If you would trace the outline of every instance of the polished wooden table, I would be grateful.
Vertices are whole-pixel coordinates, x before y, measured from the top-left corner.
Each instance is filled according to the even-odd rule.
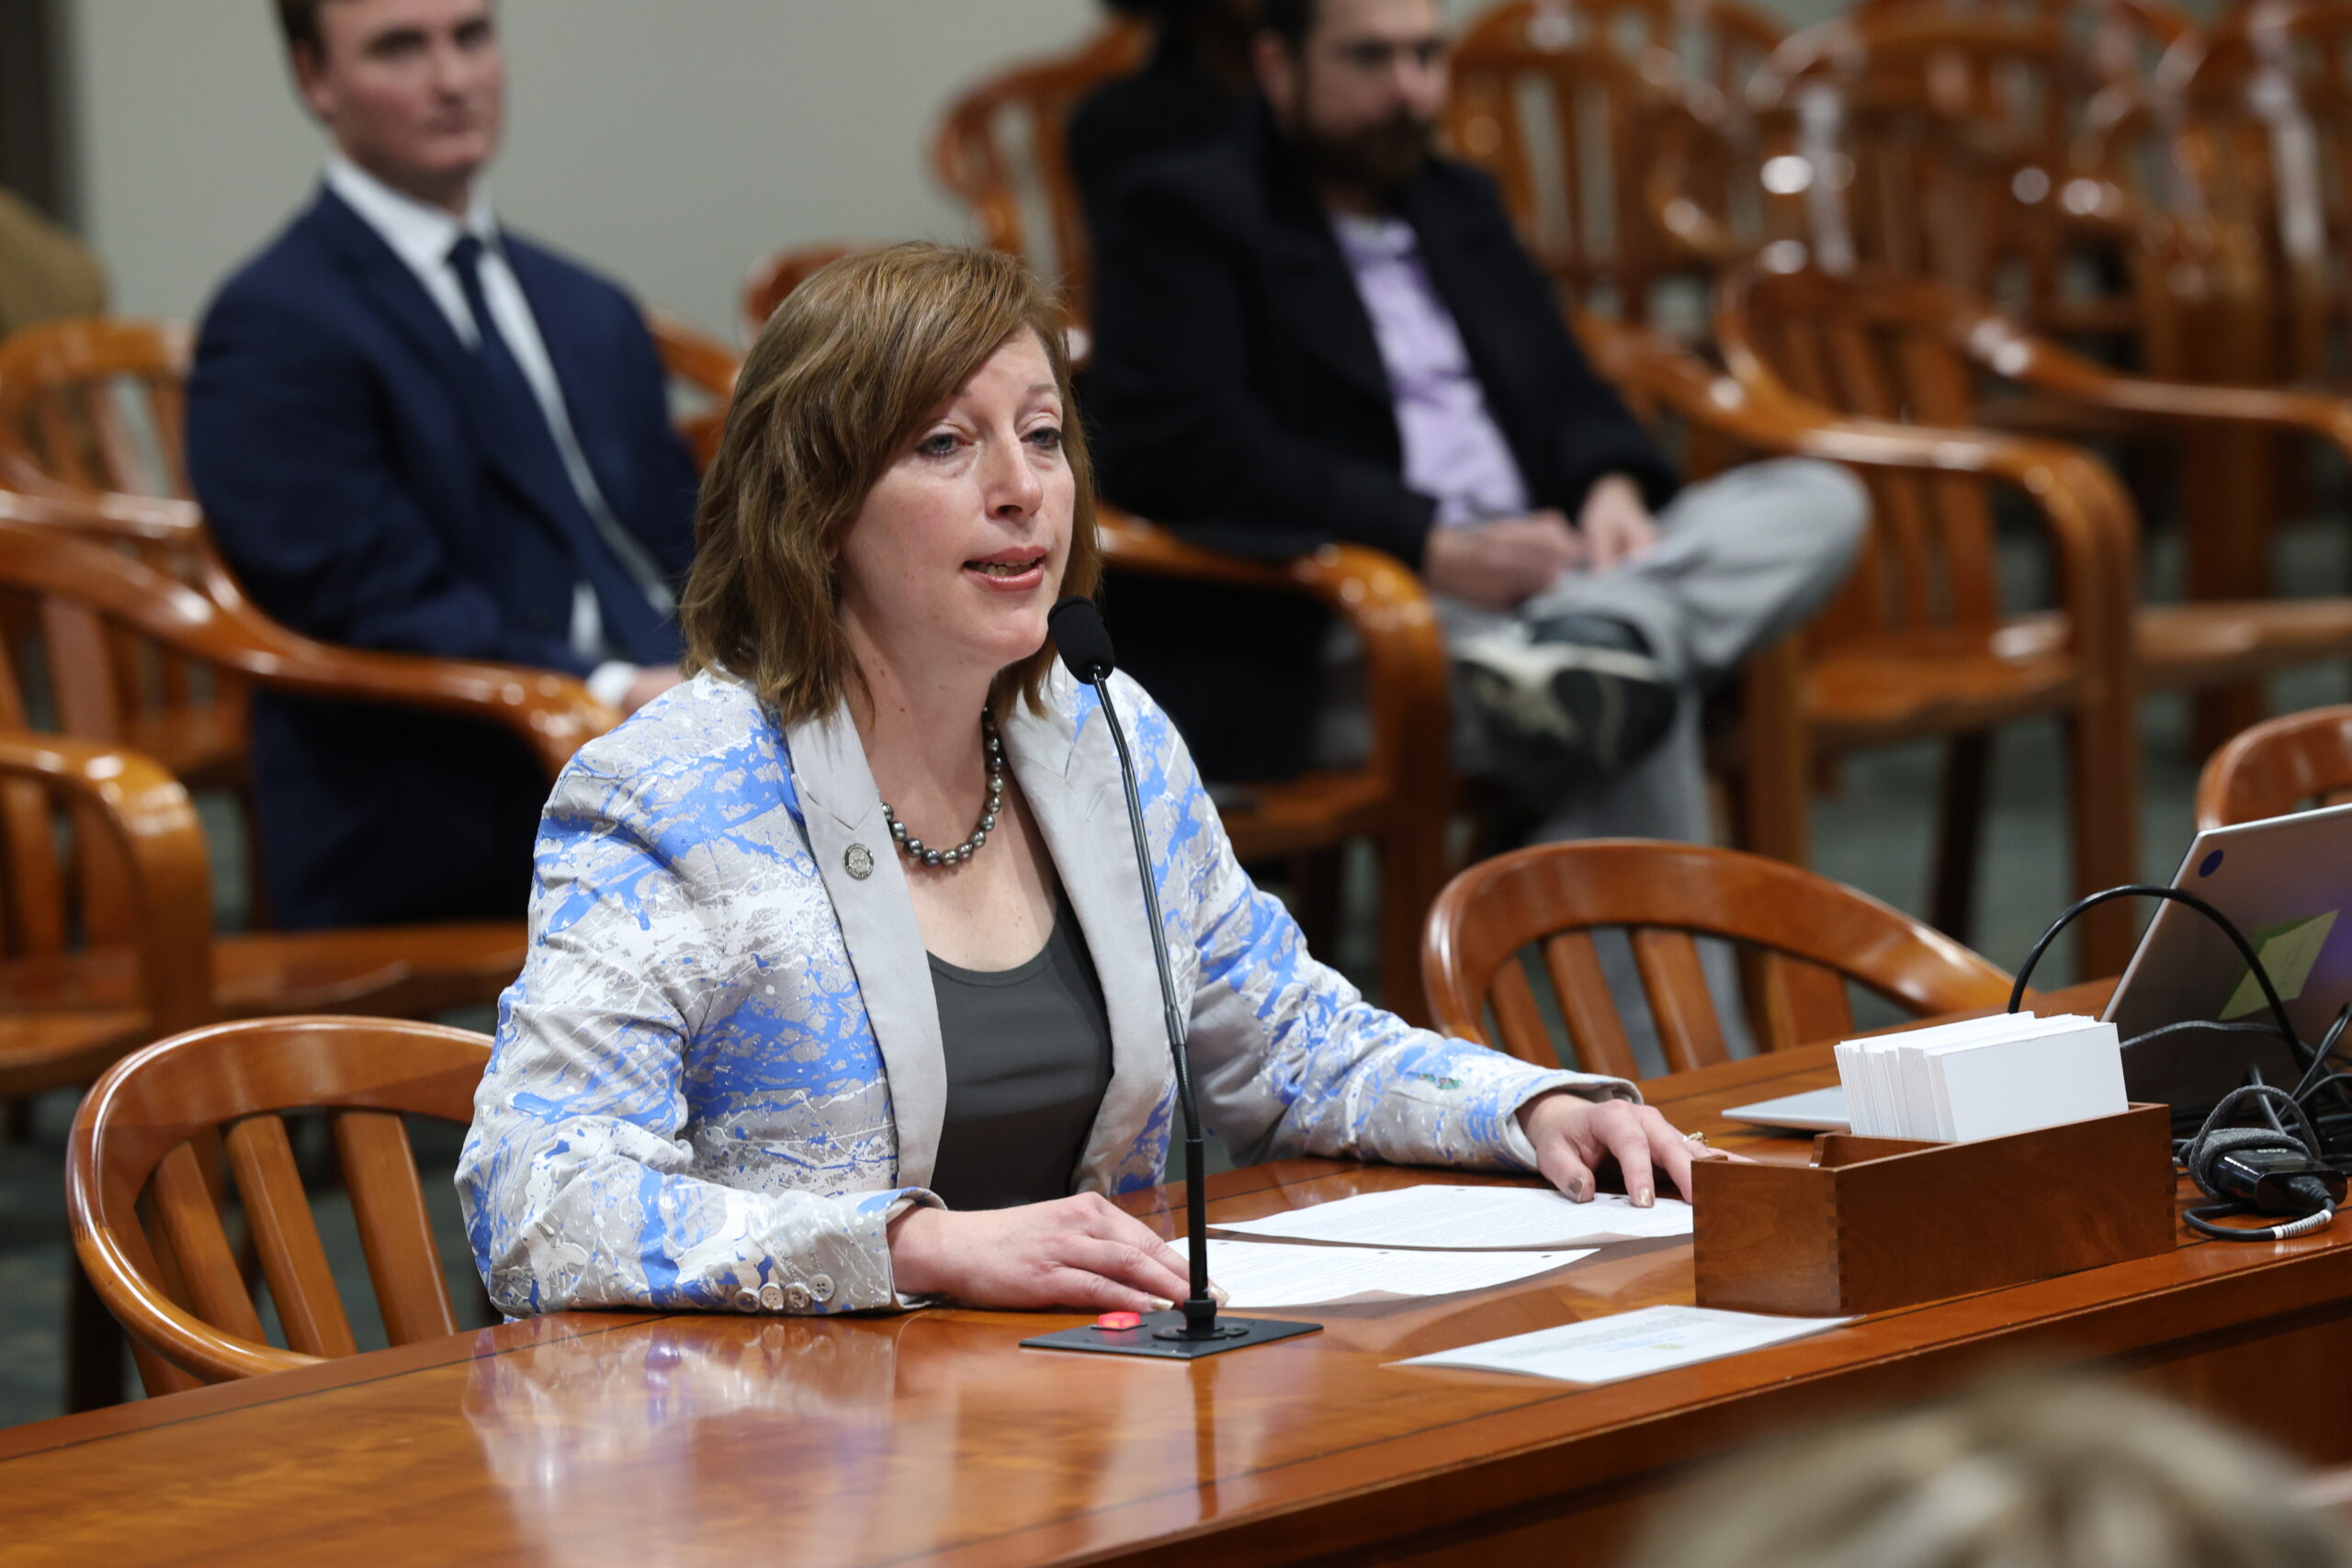
[[[2185,1233],[2172,1255],[1874,1316],[1810,1340],[1601,1388],[1389,1365],[1407,1356],[1691,1296],[1688,1242],[1620,1244],[1530,1283],[1425,1303],[1321,1308],[1324,1333],[1190,1365],[1022,1350],[1019,1337],[1073,1319],[950,1311],[840,1320],[634,1314],[569,1314],[0,1433],[0,1558],[13,1564],[339,1562],[962,1563],[1608,1562],[1650,1503],[1701,1458],[1792,1424],[1942,1389],[1993,1363],[2094,1360],[2268,1433],[2318,1464],[2352,1463],[2352,1243],[2343,1227],[2284,1245],[2217,1245]],[[1807,1048],[1657,1081],[1651,1096],[1672,1118],[1763,1157],[1803,1160],[1807,1143],[1737,1135],[1716,1119],[1724,1108],[1835,1081],[1826,1048]],[[1213,1216],[1230,1221],[1436,1175],[1301,1159],[1213,1178]],[[1180,1190],[1133,1201],[1165,1231],[1182,1209]]]

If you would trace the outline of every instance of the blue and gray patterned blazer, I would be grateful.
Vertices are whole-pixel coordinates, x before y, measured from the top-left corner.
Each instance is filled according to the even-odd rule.
[[[925,946],[848,710],[786,727],[741,682],[706,672],[582,750],[555,787],[539,832],[526,967],[503,998],[498,1040],[457,1177],[474,1252],[493,1302],[511,1314],[619,1305],[839,1312],[896,1305],[885,1227],[904,1200],[925,1202],[943,1120],[946,1076]],[[1408,1027],[1310,956],[1290,916],[1243,874],[1181,739],[1140,687],[1114,678],[1136,756],[1168,947],[1206,1122],[1243,1162],[1296,1154],[1527,1169],[1533,1155],[1512,1112],[1551,1087],[1631,1098],[1623,1081],[1536,1068],[1487,1049]],[[1001,728],[1004,747],[1098,967],[1114,1042],[1114,1073],[1072,1187],[1122,1193],[1162,1179],[1175,1093],[1114,751],[1096,694],[1056,671],[1044,716],[1020,706]]]

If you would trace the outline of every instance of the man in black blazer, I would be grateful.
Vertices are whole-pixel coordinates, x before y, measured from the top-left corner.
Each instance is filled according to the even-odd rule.
[[[1242,131],[1134,175],[1099,239],[1090,412],[1107,498],[1211,545],[1281,557],[1341,539],[1378,547],[1419,570],[1435,594],[1457,665],[1463,763],[1515,787],[1539,836],[1708,836],[1695,694],[1821,604],[1843,578],[1861,536],[1865,492],[1839,468],[1801,461],[1761,464],[1679,493],[1674,470],[1583,358],[1486,175],[1430,152],[1448,81],[1436,0],[1266,0],[1254,59],[1263,101]],[[1335,678],[1322,616],[1289,603],[1127,582],[1113,603],[1127,661],[1175,713],[1213,775],[1241,780],[1295,773],[1346,748],[1323,701]]]
[[[677,680],[673,592],[690,558],[696,475],[667,414],[664,372],[638,306],[612,284],[501,229],[479,187],[502,130],[503,69],[492,0],[277,0],[300,95],[335,143],[322,186],[308,209],[224,285],[205,316],[189,389],[187,441],[192,480],[224,555],[261,607],[309,635],[356,647],[536,666],[580,675],[604,701],[631,710]],[[528,894],[530,848],[548,781],[519,743],[474,725],[405,712],[266,695],[254,699],[254,748],[264,866],[277,919],[293,928],[520,914]]]

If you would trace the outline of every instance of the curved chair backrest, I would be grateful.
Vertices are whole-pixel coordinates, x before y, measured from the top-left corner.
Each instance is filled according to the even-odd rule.
[[[0,483],[40,492],[63,490],[186,500],[194,497],[185,458],[186,386],[193,355],[194,333],[186,321],[107,318],[56,320],[0,339]],[[729,350],[657,308],[646,315],[668,375],[695,398],[722,406],[733,382],[734,357]],[[705,418],[693,413],[680,420],[683,433],[703,457]]]
[[[25,329],[0,341],[0,482],[22,489],[64,489],[186,499],[191,494],[184,458],[185,387],[194,340],[186,321],[100,318],[63,319]]]
[[[1607,309],[1636,321],[1649,318],[1655,286],[1669,276],[1704,270],[1702,259],[1676,242],[1656,187],[1661,143],[1671,136],[1679,152],[1676,197],[1702,206],[1720,229],[1736,227],[1723,209],[1729,146],[1737,141],[1722,113],[1709,113],[1662,51],[1631,53],[1596,42],[1536,46],[1482,28],[1487,42],[1465,41],[1453,56],[1453,90],[1444,123],[1452,149],[1492,175],[1519,230],[1540,263],[1578,306]],[[1703,170],[1690,150],[1695,146],[1708,153]]]
[[[1871,270],[1842,276],[1817,267],[1781,273],[1759,267],[1735,272],[1719,283],[1715,333],[1728,361],[1755,364],[1814,403],[1849,416],[1966,429],[1975,422],[1976,371],[1951,337],[1951,313],[1967,299],[1932,281]],[[1961,476],[1873,473],[1865,477],[1872,491],[1875,523],[1861,562],[1810,635],[1826,643],[1900,628],[1942,626],[1983,629],[1997,624],[2001,611],[1990,487]]]
[[[1430,911],[1424,948],[1424,979],[1439,1029],[1546,1066],[1569,1064],[1589,1071],[1637,1077],[1637,1065],[1607,985],[1590,933],[1611,928],[1626,932],[1670,1071],[1682,1071],[1726,1059],[1724,1037],[1693,937],[1719,938],[1739,945],[1761,1043],[1770,1049],[1839,1038],[1852,1030],[1848,980],[1918,1015],[1997,1007],[2006,1001],[2012,979],[1962,945],[1862,893],[1779,861],[1736,851],[1646,840],[1542,844],[1478,863],[1453,878]],[[1570,1050],[1561,1050],[1546,1021],[1523,951],[1534,946],[1568,1033]]]
[[[2352,797],[2352,705],[2332,705],[2270,719],[2237,735],[2210,758],[2201,773],[2195,801],[2199,830],[2287,814],[2317,806],[2335,805]]]
[[[1860,261],[1942,278],[1986,295],[2007,292],[2011,276],[2037,308],[2065,295],[2064,260],[2075,239],[2060,209],[2083,198],[2068,183],[2075,137],[2101,83],[2072,36],[2056,18],[1985,14],[1934,6],[1904,6],[1860,13],[1798,33],[1779,49],[1748,86],[1747,107],[1756,122],[1770,232],[1800,238],[1821,265],[1841,271]]]
[[[68,1207],[79,1257],[99,1295],[132,1337],[151,1393],[280,1371],[356,1352],[356,1346],[305,1193],[282,1112],[315,1109],[327,1111],[383,1321],[394,1345],[457,1332],[458,1325],[401,1116],[414,1113],[464,1124],[492,1050],[486,1036],[424,1022],[341,1017],[296,1017],[212,1025],[156,1043],[113,1066],[82,1103],[72,1131],[67,1163]],[[223,1151],[289,1348],[268,1343],[222,1219],[220,1161]]]
[[[951,103],[934,137],[932,164],[938,179],[973,212],[984,244],[1022,256],[1040,277],[1059,288],[1080,322],[1089,321],[1091,262],[1083,216],[1067,157],[1067,121],[1080,99],[1102,82],[1130,73],[1143,63],[1148,35],[1137,25],[1120,23],[1106,28],[1067,55],[1022,62],[985,80]]]
[[[1669,58],[1681,76],[1735,96],[1762,60],[1788,36],[1787,27],[1770,13],[1729,0],[1504,0],[1483,10],[1464,28],[1455,44],[1455,62],[1498,52],[1530,54],[1575,49],[1606,50],[1634,59],[1657,51]]]
[[[2160,106],[2176,107],[2165,168],[2181,187],[2180,198],[2257,236],[2278,305],[2276,335],[2279,380],[2332,378],[2352,299],[2338,260],[2352,236],[2352,195],[2344,172],[2352,154],[2352,8],[2338,4],[2267,1],[2233,8],[2206,32],[2185,39],[2166,55],[2158,83]]]
[[[1849,14],[1864,17],[1897,13],[1929,14],[1940,11],[1953,16],[2052,21],[2067,31],[2077,51],[2103,81],[2120,82],[2153,72],[2167,50],[2197,29],[2194,18],[2167,0],[1859,0]]]
[[[740,293],[740,309],[744,328],[751,338],[755,340],[780,304],[813,274],[835,261],[872,247],[852,243],[824,243],[776,252],[762,259],[747,274]]]

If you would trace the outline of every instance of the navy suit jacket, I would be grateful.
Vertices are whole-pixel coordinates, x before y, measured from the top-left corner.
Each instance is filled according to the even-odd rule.
[[[497,451],[469,352],[409,267],[350,207],[323,188],[311,207],[223,287],[205,316],[188,394],[187,441],[191,479],[226,558],[261,608],[308,636],[357,648],[531,665],[584,675],[595,661],[574,653],[568,637],[577,573],[540,474]],[[548,783],[518,741],[483,726],[413,712],[263,695],[255,699],[254,749],[264,863],[277,919],[293,928],[434,919],[520,917],[528,894],[530,845]],[[669,419],[663,370],[639,307],[616,286],[545,250],[507,234],[501,242],[552,360],[580,445],[611,510],[664,572],[682,575],[691,558],[695,471]]]

